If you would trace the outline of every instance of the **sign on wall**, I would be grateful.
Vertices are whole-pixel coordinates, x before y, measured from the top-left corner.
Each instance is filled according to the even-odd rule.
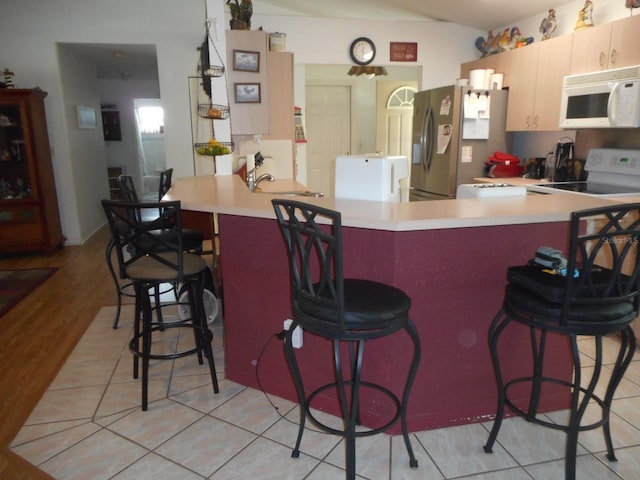
[[[390,42],[390,61],[409,62],[417,62],[417,52],[418,44],[415,42]]]

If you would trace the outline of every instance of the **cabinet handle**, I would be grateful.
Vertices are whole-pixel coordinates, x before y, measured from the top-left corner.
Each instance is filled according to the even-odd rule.
[[[606,56],[604,52],[602,52],[601,51],[599,60],[600,66],[605,66],[605,64]]]
[[[531,118],[532,117],[528,116],[527,115],[525,123],[527,128],[530,128],[531,124]]]
[[[616,59],[617,53],[616,49],[614,49],[611,51],[610,58],[610,63],[614,64],[616,63]]]
[[[537,129],[538,123],[538,116],[536,115],[534,116],[533,127],[535,129]]]

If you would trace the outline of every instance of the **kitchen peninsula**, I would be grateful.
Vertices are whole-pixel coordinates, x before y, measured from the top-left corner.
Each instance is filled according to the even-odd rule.
[[[550,195],[530,195],[512,198],[443,200],[427,202],[389,203],[324,198],[296,197],[292,198],[341,211],[344,230],[345,276],[374,279],[402,288],[412,299],[411,315],[419,330],[424,353],[409,405],[408,426],[413,431],[487,420],[496,413],[496,388],[487,342],[487,327],[501,305],[507,267],[528,262],[541,244],[565,249],[568,236],[568,220],[570,211],[606,205],[610,200],[586,196]],[[278,194],[250,193],[238,176],[196,176],[177,180],[165,199],[181,201],[184,209],[218,214],[224,301],[226,378],[296,401],[296,397],[280,341],[274,336],[283,329],[283,320],[291,317],[288,261],[270,201]],[[365,377],[373,378],[399,392],[411,353],[406,351],[404,332],[368,344]],[[303,366],[313,366],[311,387],[331,382],[331,365],[318,365],[317,358],[327,358],[330,343],[304,334],[304,346],[298,351]],[[512,357],[506,376],[519,375],[531,368],[529,355],[521,355],[529,346],[528,330],[515,328],[505,333],[500,353]],[[564,339],[553,338],[548,347],[550,374],[570,378],[572,362]],[[378,399],[366,399],[362,409],[363,424],[374,424],[378,415],[386,415],[391,407]],[[567,407],[566,391],[546,391],[542,408],[549,410]],[[260,186],[272,192],[305,189],[291,180],[277,180]],[[332,401],[322,398],[317,406],[335,413]]]

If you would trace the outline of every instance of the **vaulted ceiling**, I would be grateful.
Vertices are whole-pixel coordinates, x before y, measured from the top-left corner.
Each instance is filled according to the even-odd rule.
[[[573,2],[573,0],[256,0],[253,4],[254,12],[262,14],[294,15],[336,18],[354,18],[378,20],[423,20],[446,21],[486,30],[514,23],[518,20],[540,14],[542,19],[549,9]]]

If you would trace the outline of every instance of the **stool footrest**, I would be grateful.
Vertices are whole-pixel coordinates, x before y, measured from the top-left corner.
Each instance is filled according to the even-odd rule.
[[[360,383],[360,388],[368,388],[376,390],[382,393],[394,403],[395,407],[395,413],[392,418],[383,425],[379,427],[355,432],[355,437],[364,437],[377,434],[387,430],[395,424],[400,417],[401,409],[401,405],[400,401],[396,395],[384,386],[364,381]],[[328,433],[343,436],[347,436],[347,431],[333,428],[323,423],[313,416],[311,409],[311,404],[314,398],[319,394],[325,391],[338,388],[338,383],[334,382],[320,387],[315,390],[306,398],[305,405],[306,412],[309,418],[320,428]],[[353,386],[354,381],[346,381],[344,386]]]
[[[200,350],[197,345],[193,348],[178,352],[163,354],[150,354],[146,356],[150,359],[159,360],[173,359],[182,358],[199,352]],[[171,328],[187,328],[193,330],[195,327],[191,324],[186,322],[190,319],[177,322],[164,323],[159,325],[154,323],[154,325],[151,329],[152,332],[165,330]],[[143,352],[136,347],[137,340],[142,338],[144,332],[141,332],[132,338],[129,343],[129,349],[135,357],[143,357]]]
[[[607,407],[604,401],[596,394],[582,387],[578,387],[573,383],[565,380],[549,377],[541,377],[537,379],[531,376],[521,377],[512,380],[507,383],[504,388],[505,394],[505,403],[513,412],[530,422],[566,432],[570,430],[568,425],[554,423],[537,417],[537,411],[532,415],[515,405],[508,395],[509,388],[516,385],[526,383],[532,383],[537,380],[543,383],[550,383],[565,386],[572,389],[578,388],[583,393],[591,400],[595,401],[605,412]],[[579,431],[583,431],[595,429],[607,422],[606,414],[602,419],[596,422],[586,425],[579,425]]]

